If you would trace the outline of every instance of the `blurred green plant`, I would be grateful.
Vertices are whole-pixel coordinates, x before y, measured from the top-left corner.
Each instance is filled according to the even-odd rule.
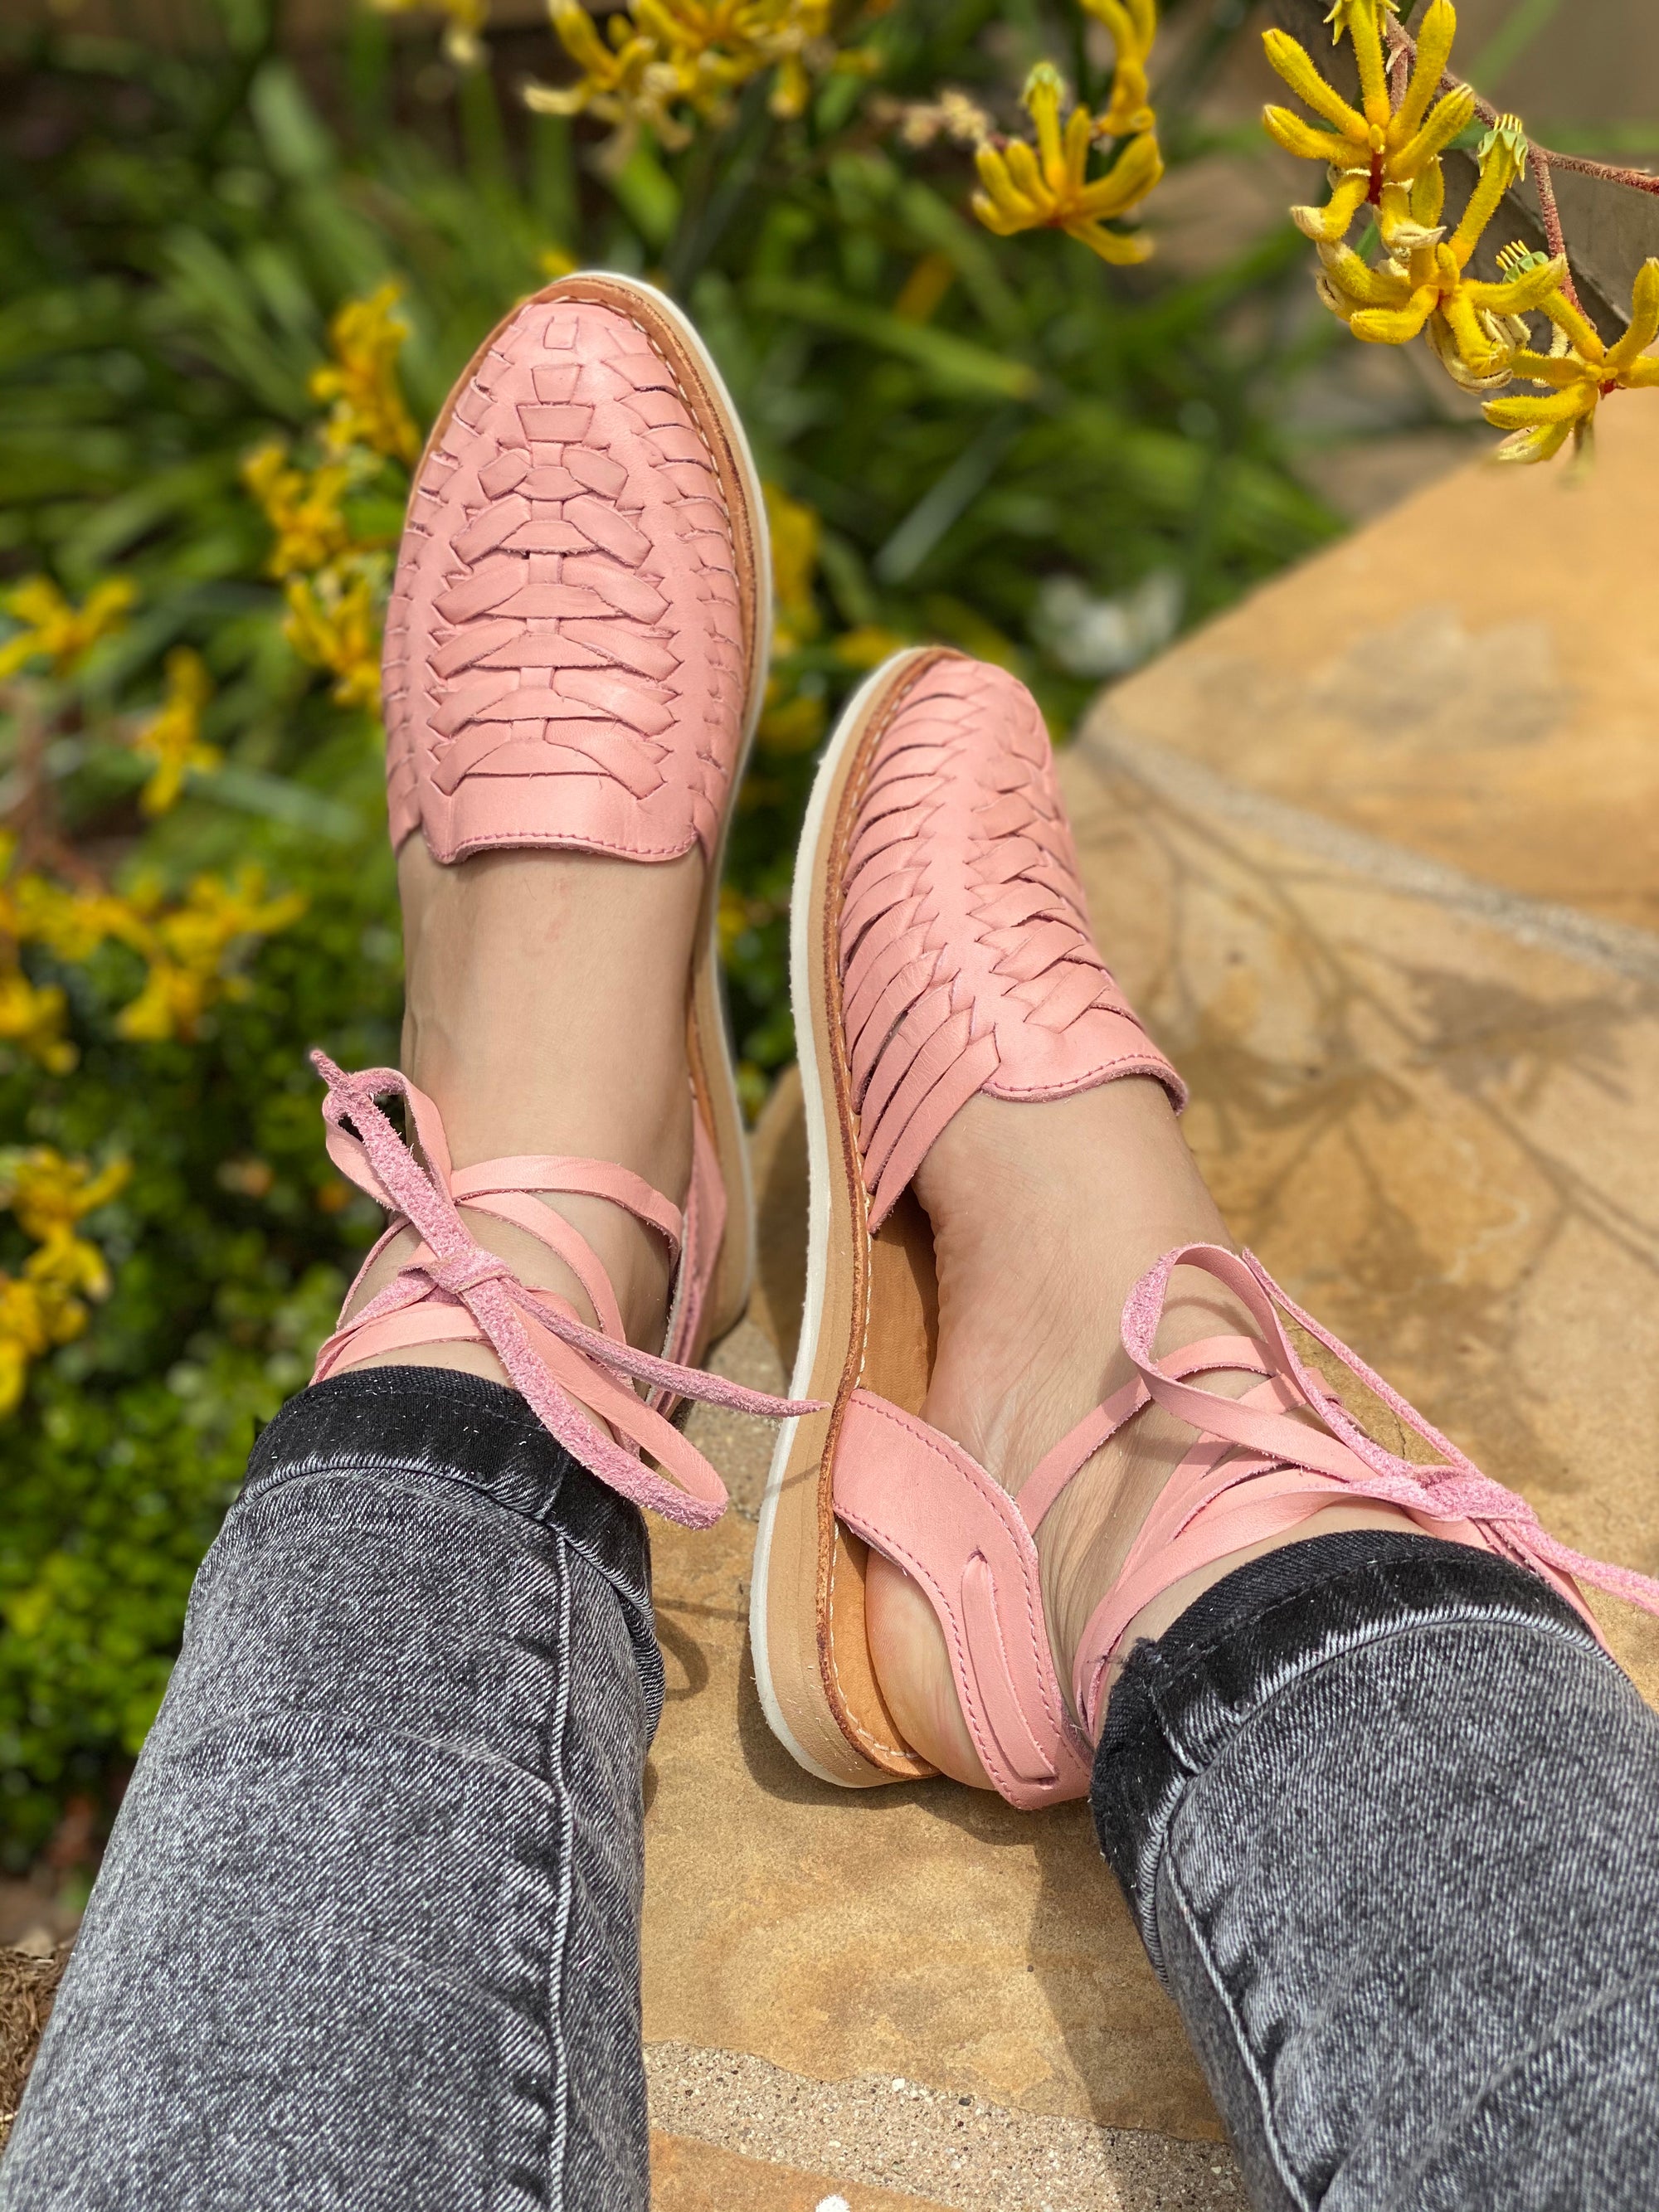
[[[0,578],[14,580],[0,647],[0,819],[13,842],[0,895],[0,1139],[92,1207],[57,1323],[30,1340],[0,1445],[0,1859],[27,1863],[77,1800],[108,1812],[163,1691],[192,1572],[235,1486],[253,1430],[300,1383],[374,1218],[325,1163],[307,1045],[362,1066],[395,1058],[400,955],[371,676],[374,633],[414,444],[481,336],[519,295],[580,261],[646,273],[687,302],[719,357],[760,453],[778,546],[779,616],[772,688],[733,839],[721,922],[749,1097],[790,1056],[785,916],[793,846],[819,738],[858,674],[902,641],[939,636],[1019,671],[1061,734],[1093,687],[1328,533],[1333,520],[1292,475],[1279,426],[1287,383],[1312,356],[1288,289],[1300,285],[1300,241],[1289,223],[1201,273],[1109,270],[1059,236],[989,237],[970,215],[972,116],[1015,130],[1030,66],[1060,52],[1079,105],[1102,111],[1113,88],[1113,46],[1066,0],[903,0],[889,10],[823,10],[829,47],[785,52],[676,112],[678,148],[642,123],[621,145],[605,117],[527,112],[507,85],[558,68],[554,39],[484,40],[483,8],[446,6],[450,35],[358,11],[325,49],[291,48],[266,0],[216,0],[216,39],[198,48],[0,30]],[[1176,70],[1159,92],[1160,145],[1172,169],[1210,149],[1196,103],[1232,34],[1226,9],[1190,0]],[[43,1244],[14,1201],[0,1218],[0,1277],[27,1285]],[[856,14],[858,67],[834,65]]]

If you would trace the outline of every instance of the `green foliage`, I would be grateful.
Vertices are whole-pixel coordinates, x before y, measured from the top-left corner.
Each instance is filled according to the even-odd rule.
[[[374,1220],[326,1167],[304,1048],[319,1042],[349,1066],[393,1060],[399,995],[395,879],[385,839],[377,732],[285,644],[265,526],[238,480],[247,452],[316,419],[307,388],[336,307],[396,276],[412,327],[403,379],[422,424],[487,328],[542,276],[549,250],[654,276],[689,303],[732,382],[768,478],[823,518],[816,620],[781,665],[781,695],[834,709],[860,672],[838,638],[857,629],[949,639],[1020,670],[1061,732],[1110,663],[1065,614],[1105,599],[1204,615],[1324,535],[1331,520],[1290,474],[1275,427],[1296,325],[1275,306],[1304,271],[1289,227],[1201,279],[1111,272],[1061,237],[992,240],[964,214],[971,165],[960,147],[909,148],[878,106],[963,84],[1012,123],[1016,88],[1039,51],[1073,55],[1074,10],[989,0],[904,0],[877,28],[882,78],[830,77],[804,118],[780,123],[752,85],[728,128],[669,160],[644,142],[608,175],[584,126],[524,114],[485,70],[433,105],[434,43],[397,40],[380,17],[355,15],[335,49],[295,57],[260,0],[222,0],[217,49],[165,53],[118,41],[0,33],[0,568],[50,572],[75,596],[115,571],[139,585],[135,617],[49,705],[64,732],[46,763],[66,831],[117,878],[140,859],[174,884],[253,860],[308,910],[250,959],[248,994],[216,1006],[195,1042],[126,1042],[112,1026],[139,972],[119,946],[66,968],[28,949],[32,980],[66,989],[80,1064],[67,1075],[0,1059],[0,1139],[133,1162],[132,1181],[93,1225],[115,1278],[87,1334],[38,1364],[24,1405],[0,1431],[0,1856],[27,1862],[76,1794],[108,1803],[163,1690],[192,1571],[237,1481],[253,1429],[297,1385]],[[731,965],[737,1033],[757,1082],[790,1056],[783,920],[793,843],[810,775],[814,707],[762,747],[733,838]],[[228,763],[148,828],[114,719],[160,696],[164,653],[181,640],[202,653],[216,688],[203,732]],[[1199,36],[1164,127],[1175,161],[1200,143],[1185,108],[1223,39]],[[924,309],[905,285],[933,257]]]

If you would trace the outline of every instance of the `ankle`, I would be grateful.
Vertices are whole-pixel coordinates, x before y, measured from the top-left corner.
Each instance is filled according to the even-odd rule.
[[[916,1180],[933,1232],[939,1288],[939,1352],[923,1416],[964,1446],[1014,1492],[1039,1458],[1133,1373],[1119,1338],[1121,1309],[1136,1280],[1170,1248],[1188,1242],[1229,1243],[1224,1225],[1199,1178],[1161,1086],[1133,1078],[1036,1107],[978,1097],[941,1133]],[[1221,1302],[1200,1297],[1179,1310],[1193,1336],[1217,1333]]]
[[[512,849],[440,868],[416,838],[400,857],[408,978],[404,1048],[404,1071],[440,1104],[457,1164],[521,1153],[553,1152],[610,1159],[634,1169],[678,1203],[689,1180],[691,1148],[685,1018],[691,944],[702,901],[703,868],[697,854],[652,868],[583,853]]]
[[[648,867],[582,852],[514,848],[441,866],[416,836],[399,855],[407,975],[403,1068],[438,1107],[455,1169],[528,1155],[605,1160],[630,1170],[678,1206],[684,1204],[691,1174],[693,1117],[686,1032],[690,952],[704,890],[701,855]],[[663,1339],[673,1270],[661,1237],[621,1208],[599,1199],[562,1195],[538,1200],[568,1220],[591,1248],[611,1283],[629,1341],[654,1352]],[[574,1272],[528,1232],[464,1206],[463,1223],[483,1249],[503,1259],[523,1284],[566,1297],[589,1327],[600,1320]],[[386,1360],[450,1366],[500,1376],[493,1354],[476,1345],[442,1343],[383,1356]],[[405,1264],[416,1240],[408,1234],[387,1249],[351,1305],[356,1313]]]

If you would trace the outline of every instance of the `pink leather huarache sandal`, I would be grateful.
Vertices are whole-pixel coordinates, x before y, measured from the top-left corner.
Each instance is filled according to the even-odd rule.
[[[402,1273],[324,1346],[314,1380],[370,1353],[442,1340],[486,1341],[555,1435],[614,1487],[683,1522],[708,1522],[725,1503],[720,1480],[664,1418],[677,1398],[696,1397],[776,1414],[783,1405],[690,1371],[708,1342],[738,1319],[747,1301],[753,1237],[747,1156],[720,995],[715,915],[727,822],[764,695],[770,623],[769,562],[761,489],[738,417],[713,362],[678,308],[648,285],[599,272],[563,278],[514,310],[481,346],[440,417],[418,465],[387,617],[383,661],[390,825],[394,848],[418,832],[441,864],[501,847],[561,847],[661,863],[702,847],[707,889],[686,1005],[695,1124],[691,1185],[684,1211],[616,1164],[550,1158],[502,1160],[453,1173],[437,1109],[395,1071],[348,1077],[319,1054],[335,1164],[423,1240]],[[609,1198],[663,1235],[678,1261],[664,1356],[654,1359],[628,1346],[612,1290],[590,1247],[536,1192]],[[514,1223],[559,1253],[586,1287],[601,1326],[586,1328],[566,1301],[522,1286],[464,1228],[457,1202]],[[387,1089],[403,1095],[422,1157],[407,1150],[374,1100]],[[617,1433],[603,1436],[569,1399],[573,1389]],[[676,1479],[651,1473],[641,1450]]]
[[[1034,702],[1011,677],[951,653],[923,650],[890,660],[854,699],[829,749],[812,797],[794,884],[793,985],[808,1129],[811,1193],[808,1289],[794,1395],[823,1402],[781,1432],[762,1514],[751,1601],[752,1641],[763,1702],[775,1731],[802,1765],[829,1781],[864,1787],[932,1771],[902,1740],[875,1681],[863,1624],[866,1547],[873,1547],[921,1584],[942,1626],[963,1711],[989,1778],[1010,1802],[1030,1808],[1085,1795],[1104,1694],[1127,1626],[1155,1596],[1194,1571],[1292,1527],[1338,1498],[1386,1499],[1435,1534],[1507,1556],[1537,1572],[1586,1615],[1574,1575],[1659,1612],[1659,1583],[1584,1559],[1547,1535],[1525,1503],[1488,1480],[1354,1355],[1290,1302],[1252,1257],[1201,1244],[1170,1253],[1135,1286],[1121,1321],[1136,1378],[1054,1446],[1013,1498],[955,1443],[917,1417],[932,1371],[937,1304],[931,1232],[908,1185],[935,1137],[975,1093],[1041,1101],[1131,1074],[1155,1076],[1182,1104],[1181,1080],[1142,1030],[1097,953],[1045,731]],[[1086,1631],[1066,1696],[1048,1641],[1034,1538],[1046,1512],[1109,1437],[1155,1401],[1196,1433]],[[1217,1337],[1158,1361],[1152,1354],[1171,1273],[1180,1265],[1207,1271],[1243,1304],[1260,1335]],[[1304,1329],[1438,1455],[1438,1464],[1413,1463],[1376,1444],[1297,1353],[1285,1319]],[[1213,1395],[1191,1378],[1221,1368],[1263,1376],[1242,1400]]]

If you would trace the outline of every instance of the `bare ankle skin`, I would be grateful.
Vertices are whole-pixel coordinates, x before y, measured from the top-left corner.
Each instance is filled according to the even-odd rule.
[[[402,1069],[441,1109],[456,1167],[525,1154],[560,1154],[609,1160],[629,1168],[676,1203],[683,1202],[690,1176],[692,1121],[686,1045],[686,983],[705,874],[700,853],[651,866],[583,852],[512,848],[441,867],[416,836],[398,857],[407,974]],[[563,1194],[553,1202],[592,1246],[612,1280],[630,1342],[657,1350],[665,1328],[671,1269],[660,1240],[616,1206]],[[463,1207],[468,1230],[528,1284],[567,1296],[585,1322],[595,1319],[584,1291],[555,1254],[511,1225]],[[358,1364],[428,1364],[503,1379],[487,1347],[457,1342],[393,1352]],[[416,1241],[409,1231],[383,1255],[353,1310],[396,1274]]]
[[[921,1416],[964,1447],[1013,1494],[1045,1452],[1133,1372],[1118,1334],[1122,1304],[1136,1281],[1169,1249],[1195,1242],[1232,1244],[1160,1085],[1129,1078],[1059,1101],[1028,1105],[976,1096],[941,1133],[918,1175],[915,1188],[933,1229],[940,1297],[938,1361]],[[1098,1454],[1045,1518],[1036,1540],[1050,1638],[1064,1683],[1090,1617],[1116,1577],[1144,1518],[1194,1439],[1185,1425],[1153,1407]],[[867,1593],[870,1648],[884,1693],[907,1740],[943,1772],[975,1787],[990,1787],[959,1710],[942,1634],[928,1601],[900,1569],[872,1555]],[[1251,1333],[1247,1317],[1206,1278],[1177,1273],[1156,1348],[1162,1354],[1211,1334]],[[1236,1553],[1168,1590],[1138,1617],[1124,1644],[1161,1633],[1199,1594],[1272,1541]],[[1363,1504],[1328,1508],[1276,1543],[1355,1527],[1412,1527],[1394,1508]],[[1259,1378],[1224,1373],[1206,1376],[1206,1388],[1240,1394]]]

